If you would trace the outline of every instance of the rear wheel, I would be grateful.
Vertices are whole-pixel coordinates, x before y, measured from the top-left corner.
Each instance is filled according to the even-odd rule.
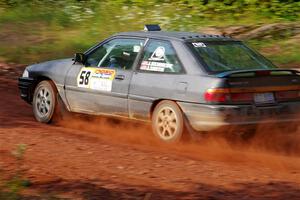
[[[177,142],[181,140],[179,139],[182,139],[184,131],[184,118],[182,113],[180,109],[176,103],[172,101],[164,100],[159,103],[155,108],[152,117],[152,128],[155,135],[161,140],[165,142]]]
[[[37,121],[44,123],[50,123],[54,115],[56,106],[57,104],[57,100],[56,95],[57,97],[57,91],[53,82],[49,81],[41,81],[37,86],[35,89],[33,99],[33,112],[35,117]]]

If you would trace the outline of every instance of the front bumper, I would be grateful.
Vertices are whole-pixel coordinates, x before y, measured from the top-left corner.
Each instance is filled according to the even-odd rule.
[[[19,79],[18,85],[20,93],[21,98],[27,102],[30,103],[32,102],[33,91],[35,82],[33,78],[21,77]]]
[[[191,103],[179,102],[178,103],[183,111],[193,129],[197,131],[211,131],[216,130],[220,128],[232,126],[251,125],[267,123],[271,124],[285,122],[295,122],[300,121],[300,102],[293,102],[281,103],[277,105],[273,106],[263,107],[259,107],[252,105],[211,105]]]

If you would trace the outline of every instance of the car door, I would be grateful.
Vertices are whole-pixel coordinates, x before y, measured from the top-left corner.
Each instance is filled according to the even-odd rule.
[[[93,50],[86,55],[86,60],[84,64],[74,64],[68,73],[65,84],[66,95],[71,111],[76,112],[98,114],[103,114],[123,116],[128,116],[128,94],[129,86],[132,76],[132,69],[140,50],[144,43],[144,39],[140,38],[116,38],[106,42]]]
[[[170,41],[154,39],[150,39],[145,46],[143,54],[135,72],[133,74],[129,94],[129,110],[131,119],[132,118],[149,120],[151,107],[155,100],[164,99],[175,99],[181,96],[184,97],[187,84],[184,80],[185,74],[184,68],[178,58],[174,48]]]

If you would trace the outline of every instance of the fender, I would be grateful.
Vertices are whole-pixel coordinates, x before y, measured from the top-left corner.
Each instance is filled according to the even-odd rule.
[[[49,80],[53,81],[56,86],[59,96],[68,110],[70,110],[70,109],[65,93],[65,78],[74,61],[70,58],[66,59],[56,60],[35,64],[30,66],[26,68],[28,70],[30,79],[32,79],[37,83],[41,80],[49,79]]]

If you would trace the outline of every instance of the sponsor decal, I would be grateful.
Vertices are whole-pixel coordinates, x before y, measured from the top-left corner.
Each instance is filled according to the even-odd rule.
[[[149,59],[149,60],[154,61],[164,61],[165,59],[165,48],[161,46],[160,46],[158,47],[157,47],[155,51],[153,53]]]
[[[195,42],[197,43],[192,43],[193,46],[197,48],[201,48],[208,47],[202,42]]]
[[[143,61],[141,64],[141,65],[140,69],[142,70],[155,71],[160,72],[164,72],[166,68],[168,69],[172,69],[173,65],[173,64],[164,63],[151,61]]]
[[[77,77],[77,86],[83,88],[90,88],[90,78],[93,71],[92,72],[92,68],[84,68],[86,67],[82,68]]]
[[[123,55],[126,56],[130,56],[130,53],[126,52],[123,52]]]
[[[86,88],[94,90],[107,91],[111,91],[112,87],[112,83],[115,76],[115,70],[107,69],[103,69],[87,67],[83,67],[85,68],[82,68],[78,75],[77,80],[77,86],[82,88]]]
[[[138,45],[134,45],[133,50],[133,52],[138,53],[139,53],[139,52],[141,48],[142,47]]]
[[[154,51],[149,59],[147,60],[142,61],[140,68],[142,70],[153,71],[160,72],[164,72],[167,70],[165,69],[170,69],[171,72],[173,68],[173,64],[166,63],[165,50],[166,49],[162,46],[158,46]]]

